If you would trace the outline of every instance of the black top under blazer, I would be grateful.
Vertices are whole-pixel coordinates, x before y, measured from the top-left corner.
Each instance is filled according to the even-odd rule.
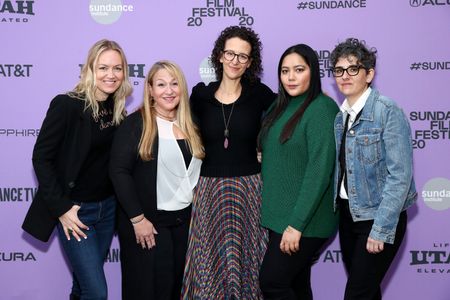
[[[51,102],[34,147],[32,159],[34,169],[38,183],[38,190],[21,227],[32,236],[44,242],[48,241],[60,216],[70,210],[73,205],[70,199],[70,191],[74,188],[77,177],[89,151],[91,142],[92,110],[85,110],[85,101],[71,97],[65,93],[56,96]]]

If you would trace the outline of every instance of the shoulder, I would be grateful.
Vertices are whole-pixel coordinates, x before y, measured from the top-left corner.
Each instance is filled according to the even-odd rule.
[[[197,107],[199,104],[209,100],[214,99],[214,95],[216,90],[217,90],[220,83],[216,81],[217,82],[212,82],[207,85],[206,86],[204,82],[199,82],[198,84],[193,87],[192,92],[190,96],[190,100],[192,107]]]
[[[78,115],[83,112],[85,103],[84,100],[75,98],[67,94],[59,94],[54,97],[51,101],[48,108],[47,117],[57,115],[60,117],[67,117],[73,115]]]
[[[210,95],[214,93],[217,89],[220,83],[221,82],[215,81],[213,82],[211,82],[207,85],[206,86],[204,82],[200,82],[195,85],[192,90],[192,96],[208,97]]]
[[[270,97],[274,96],[274,94],[272,90],[266,85],[260,81],[255,81],[257,82],[247,83],[245,84],[251,92]]]
[[[326,95],[322,93],[311,103],[307,110],[311,113],[323,115],[331,115],[334,121],[335,115],[339,112],[339,108],[337,104],[333,99]]]
[[[121,127],[134,128],[138,127],[142,127],[142,118],[141,111],[138,109],[126,117],[125,119],[120,126]]]
[[[135,141],[138,142],[142,133],[143,123],[141,114],[140,110],[138,110],[127,116],[119,126],[115,134],[115,139],[119,140],[121,144],[122,143],[130,143],[134,145]]]
[[[403,113],[403,111],[394,100],[386,96],[380,94],[377,90],[373,90],[371,93],[371,97],[373,93],[373,95],[375,110],[381,110],[381,112],[387,113],[392,112]]]
[[[85,102],[85,99],[81,96],[76,96],[76,95],[69,92],[70,93],[63,94],[59,94],[54,97],[52,101],[57,101],[62,104],[64,105],[79,106],[84,106]]]
[[[196,92],[200,91],[206,88],[206,86],[204,82],[200,82],[198,83],[194,86],[192,90]]]

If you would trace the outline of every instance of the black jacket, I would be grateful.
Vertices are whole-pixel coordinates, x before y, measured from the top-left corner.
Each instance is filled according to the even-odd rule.
[[[152,153],[153,160],[147,161],[143,161],[140,157],[138,151],[138,147],[142,132],[142,119],[140,111],[136,111],[125,119],[115,134],[110,159],[110,175],[116,194],[118,200],[120,204],[119,214],[124,211],[123,218],[132,230],[131,223],[129,219],[144,213],[145,217],[153,222],[156,217],[157,209],[156,190],[158,139],[157,137],[153,146]],[[120,228],[122,218],[119,218],[119,230]]]
[[[69,198],[70,192],[74,187],[78,174],[90,148],[91,134],[91,110],[84,110],[85,102],[64,94],[56,96],[51,102],[34,147],[32,160],[35,173],[39,184],[37,192],[24,220],[22,228],[31,235],[38,239],[46,242],[52,233],[59,217],[69,210],[73,205]]]

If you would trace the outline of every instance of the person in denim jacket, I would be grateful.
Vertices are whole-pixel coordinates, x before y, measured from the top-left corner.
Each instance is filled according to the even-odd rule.
[[[336,118],[334,126],[337,151],[335,177],[335,208],[340,210],[339,235],[344,264],[348,274],[344,299],[370,300],[381,299],[380,285],[400,246],[405,234],[407,221],[406,211],[415,201],[417,197],[413,176],[413,153],[410,127],[405,115],[395,102],[379,93],[376,89],[370,87],[375,74],[376,50],[367,48],[364,42],[350,38],[336,46],[331,55],[332,70],[339,90],[346,97]]]

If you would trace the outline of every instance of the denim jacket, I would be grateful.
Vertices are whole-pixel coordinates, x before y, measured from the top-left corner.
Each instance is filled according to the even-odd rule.
[[[353,221],[374,220],[369,237],[381,241],[393,244],[395,233],[400,213],[412,205],[417,197],[413,175],[413,153],[410,127],[407,119],[402,110],[390,99],[379,94],[378,90],[372,89],[360,117],[347,132],[345,149],[346,160],[349,206]],[[338,159],[343,130],[343,115],[340,111],[336,117],[334,126],[337,151],[336,160],[334,194],[334,200],[338,196],[340,186],[338,180],[340,172],[340,167]],[[337,206],[335,201],[335,210]]]

